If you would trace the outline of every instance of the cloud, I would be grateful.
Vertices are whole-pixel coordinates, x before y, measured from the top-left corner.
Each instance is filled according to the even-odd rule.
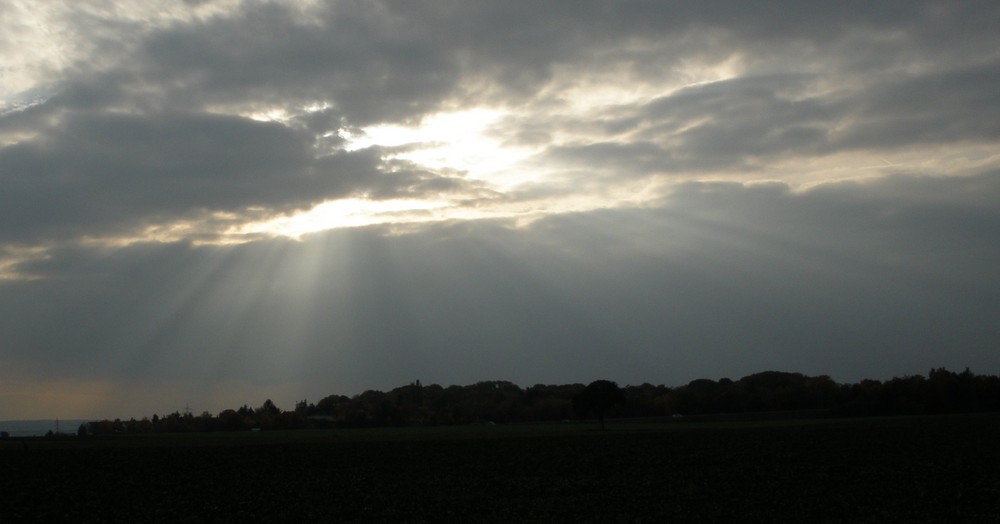
[[[37,236],[102,235],[142,220],[172,220],[198,213],[239,213],[252,206],[279,214],[334,198],[367,194],[380,198],[442,189],[479,194],[482,183],[463,182],[452,174],[382,162],[383,151],[345,154],[342,133],[385,122],[415,122],[435,110],[481,104],[521,108],[503,122],[503,135],[542,149],[532,164],[569,172],[552,180],[565,194],[571,185],[558,180],[595,171],[600,183],[683,173],[765,173],[773,163],[861,149],[876,150],[997,139],[996,58],[986,20],[996,18],[996,8],[911,3],[846,9],[776,3],[753,6],[583,2],[571,6],[556,4],[479,3],[467,6],[362,1],[317,4],[307,9],[269,2],[224,7],[195,17],[206,6],[167,12],[142,26],[137,5],[118,13],[94,6],[75,18],[70,13],[48,14],[84,36],[84,49],[103,60],[65,69],[47,102],[0,116],[0,132],[14,138],[0,150],[0,171],[14,191],[5,193],[7,238],[32,243]],[[573,109],[567,96],[603,85],[623,89],[630,84],[655,95]],[[104,51],[111,34],[128,34],[128,45]],[[954,41],[943,40],[944,28],[963,29]],[[274,113],[271,125],[250,120]]]
[[[826,185],[798,192],[780,184],[692,183],[682,186],[659,208],[621,209],[554,216],[517,229],[502,221],[441,224],[402,236],[386,236],[381,228],[332,231],[305,237],[302,242],[275,240],[225,248],[176,244],[137,244],[116,251],[77,249],[24,269],[50,278],[6,285],[0,303],[6,361],[41,363],[51,379],[96,380],[103,377],[173,381],[290,384],[322,394],[394,386],[419,377],[426,382],[465,383],[487,378],[509,379],[519,383],[587,381],[602,375],[626,383],[652,382],[683,383],[696,376],[734,376],[774,368],[831,374],[840,381],[923,372],[933,366],[988,368],[991,364],[1000,281],[995,276],[1000,218],[993,203],[1000,194],[1000,172],[971,177],[903,177]]]
[[[986,93],[1000,87],[1000,76],[995,62],[972,67],[879,82],[860,95],[851,116],[857,123],[848,127],[833,145],[839,148],[892,148],[917,144],[938,144],[972,140],[994,142],[1000,137],[1000,128],[997,124],[997,118],[1000,114],[1000,102]]]
[[[249,4],[233,17],[214,18],[205,22],[158,32],[145,40],[132,65],[144,81],[179,86],[170,96],[174,104],[290,106],[328,101],[355,126],[414,117],[434,108],[458,82],[457,60],[427,37],[427,28],[416,28],[372,2],[329,3],[315,18],[302,19],[293,8],[274,3]]]
[[[363,0],[303,2],[183,1],[150,11],[145,1],[36,5],[18,1],[0,6],[5,26],[0,43],[0,318],[7,369],[86,385],[143,376],[194,387],[218,377],[236,391],[307,384],[322,394],[422,380],[468,382],[490,377],[549,382],[586,380],[605,372],[622,383],[786,368],[853,379],[865,369],[877,374],[919,372],[930,366],[986,366],[996,309],[998,126],[998,6],[993,2],[761,2],[470,2]],[[267,228],[344,204],[370,202],[359,221],[329,221],[291,234]],[[385,129],[403,130],[412,140],[378,142]],[[449,134],[426,130],[434,122],[452,122]],[[321,231],[361,223],[381,226]]]
[[[304,209],[329,199],[363,194],[375,198],[468,193],[477,184],[431,172],[400,161],[387,168],[380,148],[316,155],[312,136],[303,131],[276,123],[226,115],[172,112],[155,115],[72,112],[33,139],[0,150],[0,169],[8,180],[0,200],[0,217],[6,226],[0,234],[0,241],[28,243],[50,240],[64,240],[91,235],[127,235],[144,225],[170,224],[179,220],[207,220],[210,228],[213,214],[234,213],[250,216],[282,213]]]
[[[0,152],[0,169],[9,175],[0,204],[2,220],[10,226],[4,233],[21,235],[80,234],[164,215],[181,216],[192,210],[227,210],[264,204],[305,203],[310,186],[323,186],[308,176],[309,141],[282,126],[223,116],[171,113],[154,118],[107,114],[72,115],[31,143],[11,146]]]
[[[536,133],[547,143],[554,134],[566,134],[568,129],[584,129],[578,141],[550,146],[543,156],[554,163],[614,172],[623,177],[631,175],[686,174],[693,172],[766,172],[774,164],[792,158],[815,158],[847,152],[879,151],[885,155],[927,145],[973,143],[992,145],[1000,133],[996,125],[1000,105],[989,93],[1000,87],[994,66],[885,81],[841,90],[834,94],[816,92],[823,79],[800,75],[749,76],[685,88],[648,102],[616,106],[578,120],[561,120],[550,132]]]

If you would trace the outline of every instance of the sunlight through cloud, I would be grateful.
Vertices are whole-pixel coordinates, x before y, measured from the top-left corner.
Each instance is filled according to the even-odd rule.
[[[522,170],[517,170],[519,164],[537,152],[533,148],[505,146],[500,138],[493,133],[493,129],[508,113],[498,110],[480,108],[448,113],[440,113],[427,117],[418,126],[381,125],[364,128],[364,134],[357,136],[347,134],[343,135],[347,140],[346,150],[351,151],[374,146],[399,147],[404,151],[391,154],[390,158],[406,160],[433,170],[447,170],[465,173],[468,178],[485,181],[502,189],[524,182],[529,176]]]
[[[242,225],[230,231],[229,234],[242,235],[262,233],[298,238],[306,234],[337,228],[359,227],[389,222],[409,222],[424,221],[428,219],[425,212],[441,208],[448,204],[441,202],[405,199],[397,200],[377,201],[362,199],[342,199],[322,203],[305,212],[290,216],[284,216],[270,220]]]

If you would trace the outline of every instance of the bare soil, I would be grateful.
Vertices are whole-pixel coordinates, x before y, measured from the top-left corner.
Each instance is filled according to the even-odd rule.
[[[734,521],[742,522],[1000,522],[1000,414],[908,418],[681,424],[612,424],[604,433],[585,425],[507,428],[440,428],[432,430],[338,431],[261,434],[229,434],[16,441],[0,442],[0,522],[598,522]]]

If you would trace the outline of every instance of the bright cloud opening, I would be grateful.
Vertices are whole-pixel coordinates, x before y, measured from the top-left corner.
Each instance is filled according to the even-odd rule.
[[[389,222],[417,222],[432,219],[426,212],[447,206],[445,202],[426,201],[406,199],[378,201],[362,199],[342,199],[322,203],[307,211],[290,216],[284,216],[270,220],[242,225],[227,233],[235,235],[243,235],[263,233],[298,238],[307,234],[337,228],[359,227]]]
[[[359,136],[345,136],[348,141],[346,149],[350,151],[374,146],[391,147],[404,147],[405,151],[392,154],[391,158],[406,160],[432,170],[444,170],[465,173],[468,178],[485,181],[503,190],[539,176],[526,169],[520,169],[520,164],[537,152],[533,148],[505,146],[503,139],[494,132],[494,126],[508,115],[505,111],[481,108],[463,111],[436,114],[425,118],[418,126],[381,125],[364,128],[364,134]]]

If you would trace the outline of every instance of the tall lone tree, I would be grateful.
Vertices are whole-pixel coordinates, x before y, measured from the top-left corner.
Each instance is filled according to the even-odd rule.
[[[574,406],[579,414],[583,416],[592,413],[598,417],[602,431],[605,430],[605,417],[609,409],[616,405],[625,404],[625,395],[615,382],[606,380],[596,380],[585,387],[583,391],[574,398]]]

